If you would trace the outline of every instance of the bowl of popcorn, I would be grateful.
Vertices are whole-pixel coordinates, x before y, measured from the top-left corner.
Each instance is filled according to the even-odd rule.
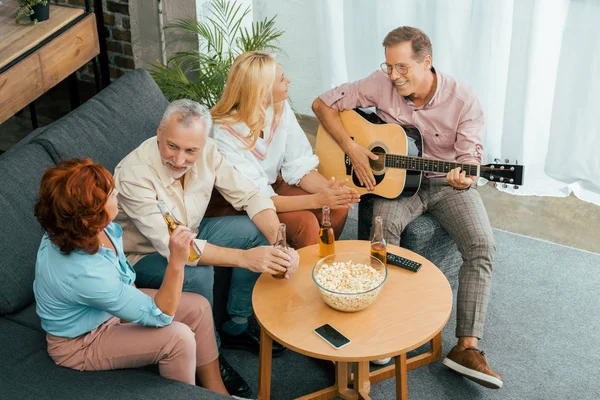
[[[348,312],[353,312],[365,309],[375,301],[387,278],[387,268],[380,260],[368,254],[367,253],[336,253],[323,258],[316,263],[312,272],[313,279],[320,291],[324,302],[336,310]]]

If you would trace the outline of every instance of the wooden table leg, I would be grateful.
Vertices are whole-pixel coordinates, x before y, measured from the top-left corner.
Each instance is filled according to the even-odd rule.
[[[350,370],[350,364],[347,362],[336,362],[336,384],[337,392],[340,397],[345,400],[353,400],[358,399],[356,391],[348,387],[349,382]]]
[[[354,388],[358,393],[360,399],[369,400],[370,398],[368,395],[370,391],[371,386],[369,374],[369,361],[356,362],[357,366],[357,371],[354,376],[355,376],[354,383]]]
[[[269,400],[270,398],[272,363],[272,345],[273,341],[271,337],[266,333],[264,329],[261,329],[260,338],[259,367],[259,393],[258,398],[261,400]]]
[[[395,366],[396,388],[396,400],[408,400],[408,383],[407,374],[408,370],[406,360],[406,353],[400,355],[395,357]]]
[[[440,331],[430,342],[432,357],[432,362],[440,360],[442,357],[442,332]]]

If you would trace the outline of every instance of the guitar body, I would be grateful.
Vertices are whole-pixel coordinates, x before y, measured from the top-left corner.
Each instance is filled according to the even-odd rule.
[[[361,185],[354,171],[349,157],[345,154],[331,135],[320,124],[317,135],[316,153],[320,161],[318,169],[321,174],[328,179],[333,176],[338,180],[348,179],[348,186],[356,189],[360,195],[371,194],[390,199],[413,196],[419,189],[422,177],[422,172],[396,168],[389,168],[385,166],[383,154],[393,154],[418,157],[422,157],[422,137],[420,131],[414,126],[403,126],[385,123],[374,113],[370,114],[358,109],[340,112],[340,116],[345,129],[355,142],[380,155],[379,160],[370,160],[370,164],[376,180],[376,185],[373,191],[369,191]]]

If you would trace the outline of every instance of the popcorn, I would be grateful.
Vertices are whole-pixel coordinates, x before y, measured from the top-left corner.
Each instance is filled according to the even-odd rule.
[[[368,265],[347,261],[345,262],[335,262],[328,264],[323,264],[315,275],[316,282],[323,287],[320,290],[324,300],[328,305],[335,309],[342,311],[359,311],[369,306],[376,298],[381,288],[372,290],[380,286],[385,278],[385,274]],[[327,292],[329,290],[336,293]]]

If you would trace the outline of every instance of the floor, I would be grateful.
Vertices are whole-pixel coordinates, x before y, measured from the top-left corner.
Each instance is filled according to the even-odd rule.
[[[600,207],[580,200],[573,195],[566,198],[510,195],[499,191],[489,185],[478,188],[486,206],[493,227],[515,233],[542,239],[560,244],[594,252],[600,254],[600,243],[597,239],[600,235]],[[60,84],[36,101],[39,125],[44,126],[70,112],[68,86]],[[0,125],[0,152],[6,150],[32,131],[29,110],[25,109],[20,115],[14,116]],[[316,118],[309,116],[303,116],[298,120],[314,146],[318,124]],[[93,87],[82,83],[81,88],[81,98],[83,102],[94,94]]]

